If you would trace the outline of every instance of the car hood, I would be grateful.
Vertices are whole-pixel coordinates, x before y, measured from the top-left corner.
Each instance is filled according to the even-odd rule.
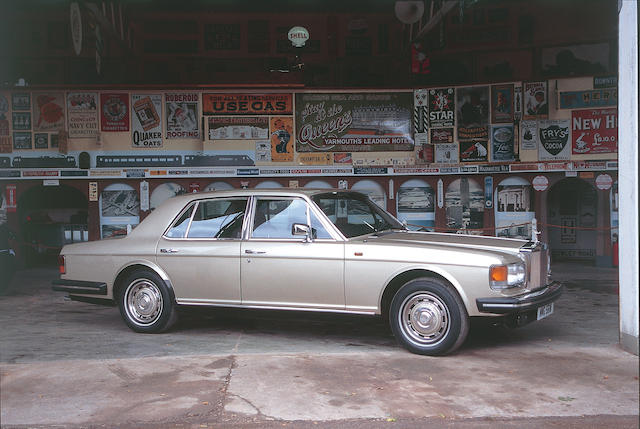
[[[418,246],[423,245],[443,247],[453,247],[469,249],[486,250],[510,253],[516,253],[528,241],[517,239],[512,239],[473,235],[452,234],[410,231],[390,231],[377,234],[371,234],[365,237],[359,237],[360,240],[366,240],[371,243],[376,242],[409,246],[413,245]]]

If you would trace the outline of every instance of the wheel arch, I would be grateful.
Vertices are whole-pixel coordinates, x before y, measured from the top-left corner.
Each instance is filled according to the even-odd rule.
[[[132,273],[139,270],[149,270],[155,273],[163,280],[166,285],[171,297],[171,299],[175,304],[175,294],[172,283],[166,273],[158,266],[148,261],[141,261],[133,261],[126,266],[121,268],[114,280],[113,285],[113,296],[114,300],[118,299],[119,292],[124,285],[123,282]]]
[[[452,289],[457,295],[465,306],[468,307],[467,298],[461,289],[461,286],[452,278],[445,273],[441,273],[428,268],[411,268],[395,275],[387,284],[380,299],[380,310],[382,315],[385,320],[387,319],[392,300],[397,291],[405,284],[410,281],[419,278],[431,278],[439,280]]]

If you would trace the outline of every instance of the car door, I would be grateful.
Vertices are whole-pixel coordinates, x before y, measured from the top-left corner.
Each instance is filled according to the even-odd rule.
[[[158,265],[163,268],[171,280],[178,304],[216,304],[225,305],[241,304],[240,285],[240,253],[243,223],[249,197],[228,197],[207,199],[195,202],[181,214],[158,242],[156,257]]]
[[[247,240],[241,244],[241,265],[242,305],[273,307],[315,308],[322,309],[344,309],[344,242],[330,233],[330,229],[322,219],[320,213],[316,213],[310,204],[302,198],[274,197],[254,197],[253,220],[248,223]],[[297,223],[311,226],[314,237],[297,236],[292,233],[292,226]]]

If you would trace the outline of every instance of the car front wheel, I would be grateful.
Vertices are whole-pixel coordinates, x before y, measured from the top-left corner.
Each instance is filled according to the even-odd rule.
[[[456,292],[444,283],[436,279],[428,278],[419,278],[408,282],[398,290],[392,300],[389,315],[391,328],[396,338],[401,345],[414,353],[425,355],[442,355],[455,351],[465,341],[469,328],[469,319],[464,305]]]
[[[134,331],[145,333],[158,333],[169,329],[175,322],[177,318],[176,310],[169,291],[165,283],[155,272],[141,270],[133,273],[126,278],[120,291],[118,301],[120,312],[126,324]]]

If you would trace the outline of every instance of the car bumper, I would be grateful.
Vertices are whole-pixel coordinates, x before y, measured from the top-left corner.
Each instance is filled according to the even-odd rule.
[[[480,298],[476,300],[478,310],[483,313],[502,314],[506,315],[511,314],[526,313],[553,302],[557,300],[561,295],[563,291],[563,285],[559,282],[553,282],[543,288],[526,294],[512,297]]]
[[[52,281],[52,289],[55,291],[60,291],[67,292],[71,294],[78,294],[101,295],[107,295],[107,286],[105,282],[98,282],[84,281],[60,279]]]

